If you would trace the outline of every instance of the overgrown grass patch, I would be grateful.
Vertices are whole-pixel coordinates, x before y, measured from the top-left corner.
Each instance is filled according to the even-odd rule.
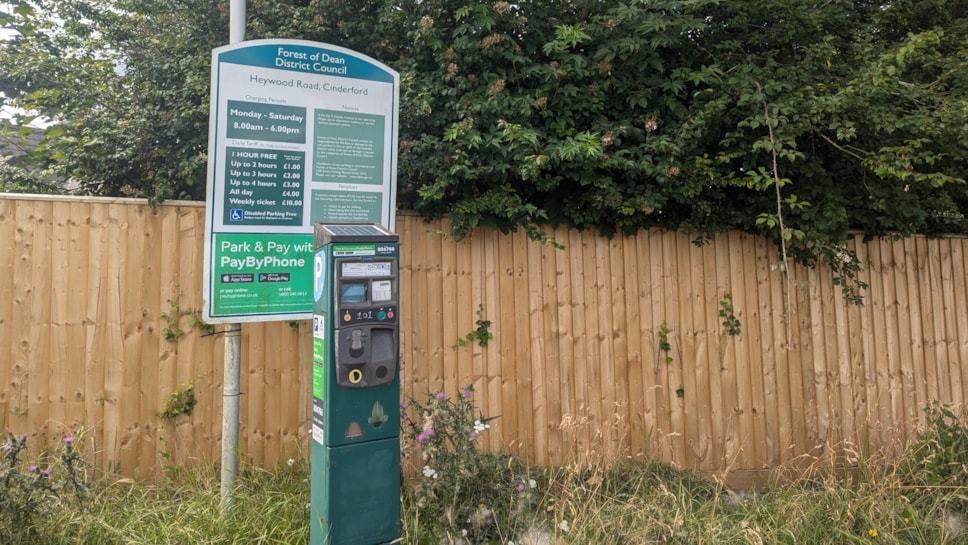
[[[184,470],[171,470],[162,483],[148,484],[126,480],[99,483],[84,507],[79,509],[63,503],[51,511],[34,540],[19,542],[25,545],[49,544],[105,545],[156,544],[205,545],[228,544],[299,544],[308,542],[309,503],[308,466],[304,464],[291,468],[287,467],[274,471],[247,468],[239,475],[238,486],[230,512],[223,518],[220,508],[219,471],[213,467]]]
[[[658,543],[687,544],[877,544],[968,545],[968,429],[963,416],[946,409],[929,410],[927,429],[896,464],[876,457],[854,458],[852,470],[844,477],[833,462],[820,460],[793,482],[776,482],[757,492],[732,491],[719,482],[648,459],[627,459],[607,465],[578,462],[554,468],[532,467],[510,454],[475,451],[476,436],[487,431],[487,420],[471,412],[469,389],[456,401],[435,393],[412,413],[410,472],[401,489],[401,543],[413,545],[630,545]],[[213,466],[194,469],[169,468],[162,483],[152,484],[124,481],[105,481],[76,488],[62,486],[64,473],[54,464],[49,475],[31,465],[3,465],[0,477],[28,488],[49,478],[51,492],[27,518],[16,519],[32,528],[11,528],[9,517],[0,518],[0,543],[12,545],[251,544],[307,544],[309,533],[309,466],[302,459],[270,471],[244,467],[229,516],[220,512],[219,471]],[[11,436],[9,454],[23,440]]]

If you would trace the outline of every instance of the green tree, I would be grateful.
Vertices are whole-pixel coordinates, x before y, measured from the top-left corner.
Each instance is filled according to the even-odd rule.
[[[968,0],[840,1],[836,2],[677,0],[539,0],[478,2],[465,0],[249,0],[248,37],[302,38],[345,46],[379,59],[400,71],[402,103],[398,179],[399,205],[433,217],[449,215],[458,238],[475,226],[525,230],[539,240],[546,225],[564,224],[611,234],[655,226],[692,232],[700,241],[728,228],[774,237],[786,254],[811,265],[824,261],[833,267],[848,296],[857,298],[859,285],[850,284],[858,265],[842,248],[850,228],[873,235],[968,233],[965,174],[968,151]],[[1,89],[12,102],[53,118],[51,136],[34,154],[42,166],[76,180],[91,193],[144,195],[150,198],[201,197],[204,184],[210,49],[227,41],[227,2],[211,0],[20,0],[9,2],[0,22],[18,36],[0,46]]]
[[[38,114],[50,120],[46,139],[33,150],[34,166],[47,174],[77,183],[80,193],[115,196],[146,196],[152,203],[171,198],[204,198],[208,128],[207,100],[211,48],[220,45],[218,36],[227,32],[226,8],[218,2],[157,1],[47,0],[8,2],[2,25],[14,32],[14,37],[0,46],[0,61],[4,69],[0,87],[8,101],[33,113],[20,116],[22,124]]]

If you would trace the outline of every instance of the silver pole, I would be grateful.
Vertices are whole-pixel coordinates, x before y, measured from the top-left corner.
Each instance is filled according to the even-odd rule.
[[[227,514],[232,506],[232,496],[234,491],[238,470],[239,417],[240,397],[240,368],[241,324],[237,323],[226,324],[225,331],[225,340],[223,382],[223,398],[221,467],[220,506],[223,516]]]
[[[220,508],[223,517],[230,511],[238,472],[238,461],[241,349],[241,323],[226,324],[224,343],[223,389]],[[229,38],[231,44],[244,41],[246,22],[246,0],[230,0],[230,27]]]
[[[246,25],[246,0],[231,0],[230,5],[230,30],[229,39],[232,44],[244,41],[244,37]]]

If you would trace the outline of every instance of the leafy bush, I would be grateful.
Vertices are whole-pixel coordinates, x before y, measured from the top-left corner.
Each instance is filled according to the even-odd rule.
[[[925,408],[927,419],[927,426],[907,453],[900,466],[900,475],[913,502],[919,503],[930,498],[936,491],[961,490],[968,490],[968,420],[968,415],[963,413],[960,417],[952,411],[950,406],[935,401]],[[963,512],[968,506],[968,494],[960,494],[954,501],[953,507]]]

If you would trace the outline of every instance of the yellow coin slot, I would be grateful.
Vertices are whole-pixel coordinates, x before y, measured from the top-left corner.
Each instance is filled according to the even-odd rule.
[[[363,376],[362,372],[358,369],[353,369],[349,371],[348,380],[353,384],[357,384],[362,380]]]

